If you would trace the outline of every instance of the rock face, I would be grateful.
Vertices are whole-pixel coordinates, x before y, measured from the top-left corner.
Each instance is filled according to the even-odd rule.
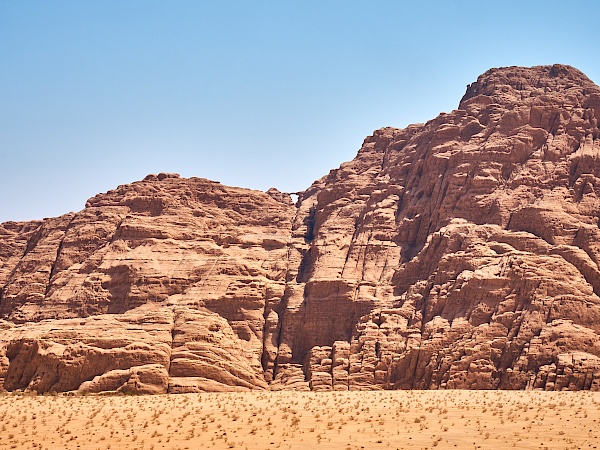
[[[457,110],[424,124],[382,129],[367,138],[355,159],[342,165],[301,193],[295,206],[288,195],[271,188],[267,193],[223,186],[207,180],[160,174],[91,198],[82,212],[42,221],[0,224],[0,384],[7,390],[158,393],[259,389],[339,390],[356,389],[600,389],[600,88],[573,67],[556,65],[527,68],[513,67],[489,70],[468,88]]]
[[[74,390],[90,391],[185,392],[207,390],[267,388],[261,361],[267,337],[264,332],[271,313],[276,316],[285,290],[290,254],[288,245],[295,209],[288,196],[282,199],[261,192],[227,187],[202,179],[183,180],[173,175],[161,174],[92,198],[80,213],[28,224],[3,223],[0,315],[4,319],[0,343],[0,377],[6,390],[29,389],[40,392]]]

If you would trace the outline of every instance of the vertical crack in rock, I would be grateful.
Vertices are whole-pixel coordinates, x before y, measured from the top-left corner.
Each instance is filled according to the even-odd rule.
[[[25,248],[19,257],[16,264],[15,263],[8,275],[5,279],[6,281],[4,287],[5,288],[13,278],[17,272],[19,267],[19,264],[35,246],[39,241],[41,233],[41,228],[44,223],[40,223],[32,235],[27,241]]]
[[[48,280],[44,296],[47,296],[50,290],[52,283],[52,279],[56,272],[56,267],[62,251],[65,238],[75,219],[77,215],[73,215],[71,219],[66,226],[57,248],[55,257],[50,269]]]
[[[38,243],[42,238],[42,234],[44,223],[43,221],[37,228],[36,230],[29,239],[27,243],[27,245],[21,257],[22,260],[29,252],[30,252],[35,248]]]
[[[175,337],[177,332],[176,329],[177,312],[174,308],[170,308],[170,317],[172,322],[171,324],[170,335],[171,339],[170,344],[170,352],[168,360],[168,365],[166,369],[170,377],[171,373],[171,366],[173,359],[173,355],[175,347]]]
[[[315,237],[314,233],[316,212],[316,207],[312,206],[309,210],[309,213],[304,220],[306,227],[305,241],[309,243],[313,241]]]
[[[297,283],[304,283],[309,280],[311,270],[312,270],[311,264],[312,260],[312,252],[313,248],[311,244],[311,246],[303,252],[301,262],[298,269],[297,279]]]

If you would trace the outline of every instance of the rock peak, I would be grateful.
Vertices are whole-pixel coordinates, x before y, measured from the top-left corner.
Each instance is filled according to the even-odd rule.
[[[586,97],[594,92],[599,93],[600,89],[587,76],[577,69],[569,65],[555,64],[549,65],[526,67],[511,66],[491,69],[478,77],[477,81],[467,86],[466,92],[461,100],[459,108],[472,99],[480,96],[491,97],[495,103],[501,104],[546,102],[577,106],[581,105]]]

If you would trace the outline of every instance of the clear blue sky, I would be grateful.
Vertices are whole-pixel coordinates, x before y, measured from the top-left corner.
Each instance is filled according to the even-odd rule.
[[[166,171],[218,180],[225,184],[264,190],[274,186],[283,191],[300,191],[341,163],[354,157],[364,138],[377,128],[423,122],[456,107],[468,84],[490,67],[562,63],[574,65],[600,84],[599,1],[326,1],[254,1],[0,0],[0,221],[39,219],[82,209],[87,198],[152,173]]]

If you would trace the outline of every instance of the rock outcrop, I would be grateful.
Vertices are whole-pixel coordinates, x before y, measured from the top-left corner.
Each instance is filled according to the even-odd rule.
[[[357,156],[301,192],[295,205],[288,194],[271,189],[266,193],[224,186],[207,180],[160,174],[91,198],[83,211],[41,221],[0,224],[0,384],[7,390],[158,393],[259,389],[339,390],[356,389],[600,389],[600,88],[573,67],[558,65],[527,68],[513,67],[489,70],[468,88],[456,111],[404,129],[383,128],[366,139]]]

